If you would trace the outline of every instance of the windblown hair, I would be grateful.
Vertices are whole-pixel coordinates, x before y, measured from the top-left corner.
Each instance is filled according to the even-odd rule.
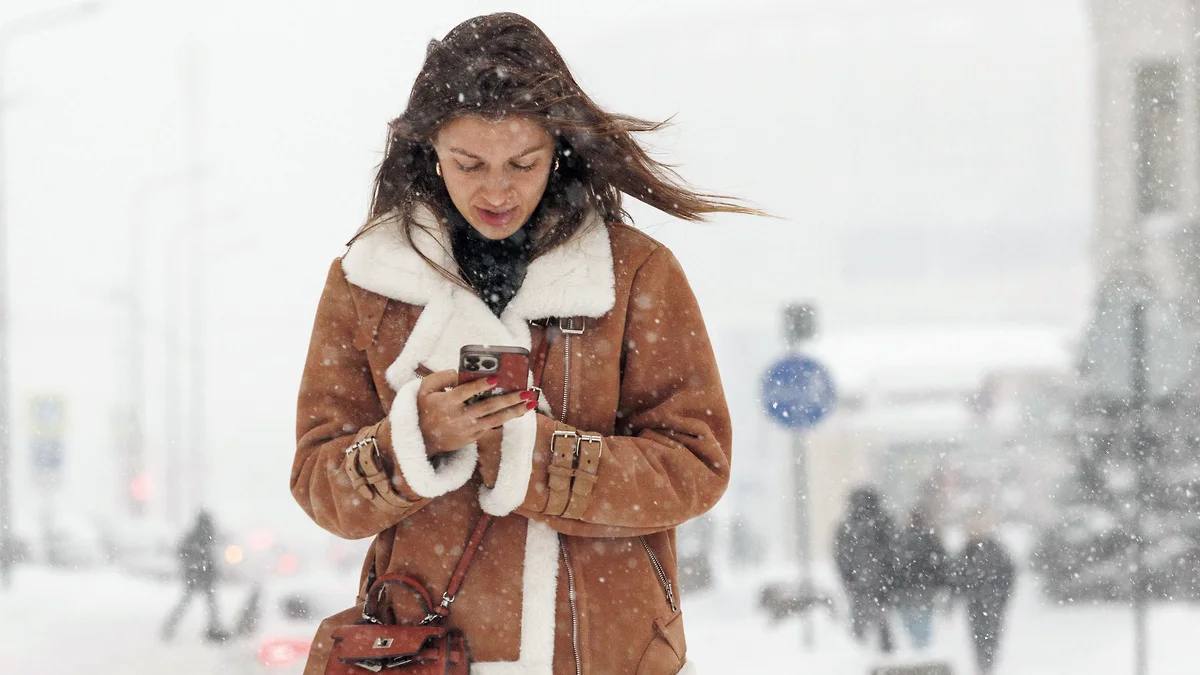
[[[606,222],[630,220],[622,205],[623,193],[684,220],[698,221],[710,212],[762,213],[728,197],[692,191],[672,168],[651,158],[633,138],[632,133],[655,131],[667,124],[604,111],[581,90],[555,46],[533,22],[515,13],[499,13],[469,19],[451,30],[442,41],[432,40],[427,47],[424,65],[415,81],[404,114],[390,122],[385,154],[376,177],[368,221],[354,238],[386,219],[398,216],[410,242],[413,208],[425,202],[442,220],[453,206],[446,188],[434,170],[436,158],[432,142],[442,124],[461,115],[478,115],[493,121],[508,115],[523,115],[541,124],[554,139],[559,168],[550,174],[534,235],[534,257],[570,238],[582,224],[588,209],[595,208]],[[425,258],[447,277],[456,277]]]

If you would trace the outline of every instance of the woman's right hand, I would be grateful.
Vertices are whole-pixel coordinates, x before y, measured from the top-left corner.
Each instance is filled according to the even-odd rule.
[[[444,370],[431,373],[424,377],[417,394],[418,419],[428,456],[451,452],[478,440],[486,432],[500,427],[503,423],[527,413],[536,407],[536,392],[528,390],[493,396],[468,405],[467,401],[478,394],[486,391],[495,385],[495,378],[487,378],[457,385],[458,373],[454,370]]]

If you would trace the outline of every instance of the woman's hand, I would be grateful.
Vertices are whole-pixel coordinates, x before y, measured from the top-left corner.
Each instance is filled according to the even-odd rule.
[[[536,406],[536,392],[528,390],[493,396],[468,405],[467,401],[477,394],[487,391],[495,385],[495,378],[482,379],[456,386],[458,375],[456,370],[444,370],[431,373],[424,377],[417,394],[418,419],[428,457],[453,451],[476,441],[489,430],[497,429],[506,422],[529,412]]]

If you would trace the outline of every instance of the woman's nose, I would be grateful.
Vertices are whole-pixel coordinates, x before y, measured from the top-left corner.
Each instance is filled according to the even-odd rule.
[[[495,206],[501,206],[505,204],[511,190],[511,181],[501,173],[499,176],[495,175],[489,176],[482,186],[481,195],[486,201]]]

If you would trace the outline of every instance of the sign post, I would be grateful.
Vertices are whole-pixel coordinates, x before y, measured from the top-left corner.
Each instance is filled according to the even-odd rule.
[[[831,375],[819,362],[798,352],[798,348],[815,334],[815,310],[811,305],[795,304],[784,309],[785,334],[790,352],[775,362],[764,375],[761,386],[764,410],[770,419],[790,431],[793,456],[793,480],[795,515],[796,551],[800,569],[800,593],[812,593],[808,503],[809,488],[807,448],[805,431],[815,426],[833,409],[836,401],[836,392]],[[803,614],[803,643],[810,649],[813,645],[813,634],[810,613]]]

